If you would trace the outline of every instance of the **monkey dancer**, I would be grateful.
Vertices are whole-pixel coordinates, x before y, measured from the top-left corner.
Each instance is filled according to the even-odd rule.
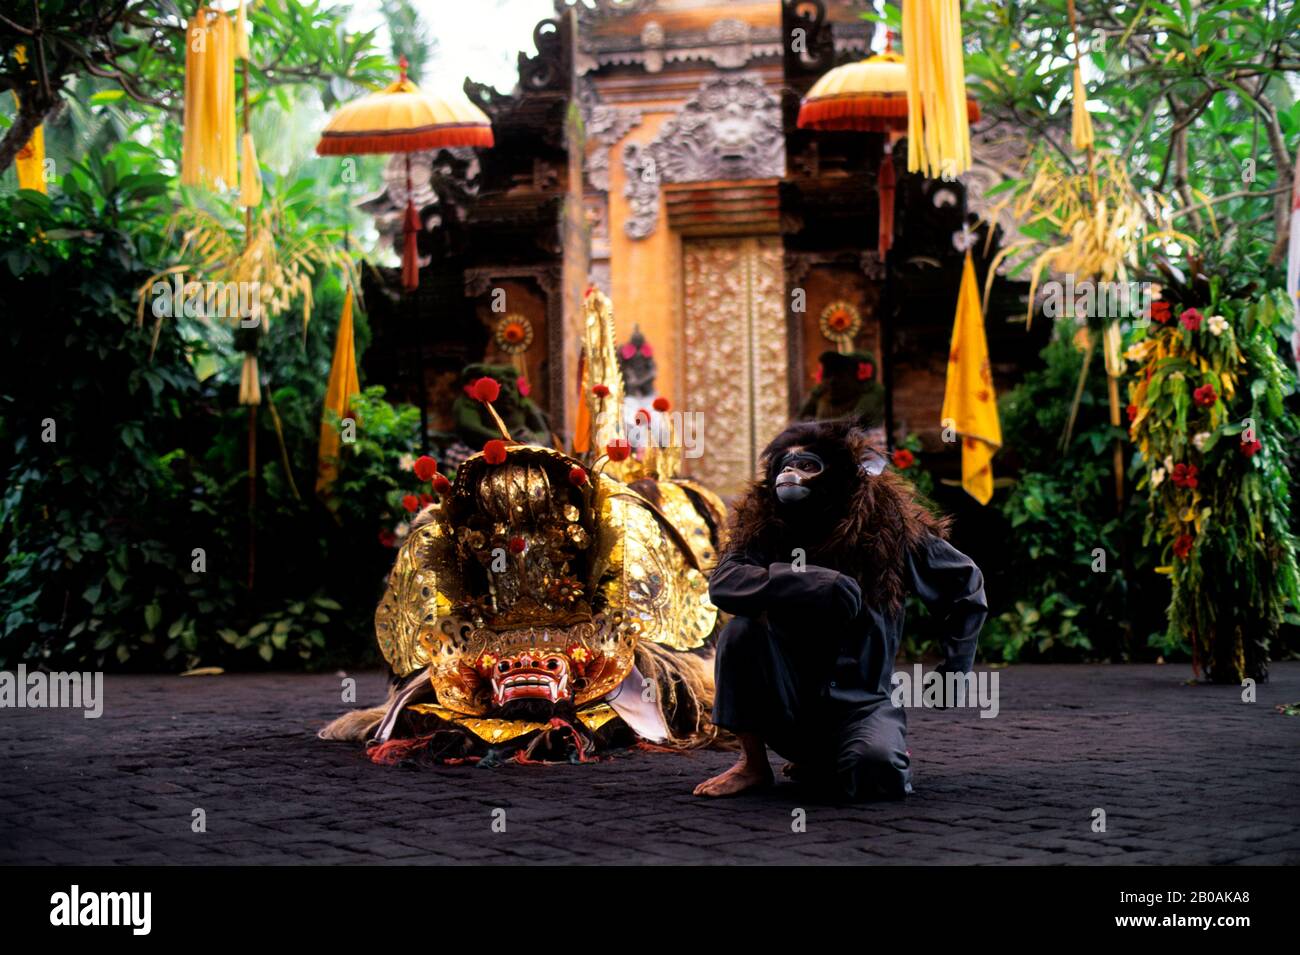
[[[947,542],[948,520],[931,515],[906,480],[885,468],[885,459],[860,430],[845,422],[795,423],[773,440],[763,453],[765,477],[753,485],[735,508],[727,550],[710,578],[710,599],[733,618],[722,631],[717,647],[714,723],[737,734],[742,749],[735,765],[695,787],[696,796],[728,796],[773,782],[766,746],[789,761],[789,777],[828,789],[843,799],[901,798],[911,791],[905,711],[890,702],[893,662],[901,640],[906,595],[914,592],[943,623],[944,671],[968,672],[987,610],[981,570]]]

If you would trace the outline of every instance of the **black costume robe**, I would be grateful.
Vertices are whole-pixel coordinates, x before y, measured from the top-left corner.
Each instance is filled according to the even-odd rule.
[[[832,595],[839,571],[809,564],[800,570],[753,551],[726,554],[710,576],[710,598],[720,609],[735,616],[720,634],[716,658],[715,724],[735,732],[752,732],[810,776],[820,777],[848,798],[898,798],[911,791],[905,710],[891,703],[893,663],[901,641],[905,613],[864,605],[850,620]],[[905,582],[944,623],[945,671],[969,671],[987,609],[981,572],[971,560],[938,536],[928,535],[906,558]]]

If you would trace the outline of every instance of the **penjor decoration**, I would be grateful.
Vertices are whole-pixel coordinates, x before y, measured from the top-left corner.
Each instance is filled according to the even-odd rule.
[[[467,100],[437,98],[424,93],[407,76],[408,61],[401,57],[399,79],[384,90],[370,94],[341,108],[327,123],[317,147],[318,155],[350,155],[384,153],[406,153],[406,183],[407,199],[403,228],[402,287],[409,291],[419,286],[417,238],[422,226],[412,195],[409,153],[448,147],[491,147],[495,141],[487,115]]]
[[[707,490],[664,473],[653,476],[638,462],[630,484],[611,473],[630,463],[616,435],[593,464],[545,445],[517,443],[492,405],[502,395],[498,381],[486,376],[469,385],[469,394],[485,406],[501,435],[459,465],[453,482],[441,474],[432,458],[417,462],[417,477],[429,481],[436,498],[417,516],[395,562],[375,618],[376,639],[395,676],[388,703],[345,715],[321,731],[322,738],[368,740],[370,759],[380,764],[589,761],[598,751],[644,742],[676,747],[701,746],[715,737],[707,716],[712,697],[711,644],[719,614],[708,598],[707,574],[715,562],[725,513],[721,502]],[[591,378],[614,395],[623,391],[612,349],[608,299],[596,291],[586,297]],[[592,443],[608,437],[602,424]]]

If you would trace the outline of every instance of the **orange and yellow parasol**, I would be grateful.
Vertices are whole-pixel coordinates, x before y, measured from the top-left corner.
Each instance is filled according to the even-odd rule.
[[[909,130],[908,72],[903,57],[893,50],[894,34],[889,32],[885,51],[869,58],[834,68],[819,78],[802,100],[797,121],[798,127],[822,131],[849,131],[883,133],[889,136],[879,171],[877,185],[880,202],[880,226],[878,247],[882,257],[892,245],[894,192],[896,181],[892,158],[892,145]],[[980,116],[978,104],[968,96],[966,103],[967,121],[976,121]]]
[[[418,264],[416,241],[421,225],[411,194],[409,153],[448,147],[491,147],[494,143],[490,120],[484,112],[467,100],[444,99],[424,93],[406,76],[408,61],[401,57],[399,79],[384,90],[372,93],[339,109],[326,125],[316,150],[319,155],[351,155],[385,153],[407,153],[407,205],[404,217],[404,240],[402,278],[403,288],[409,290],[418,287]]]

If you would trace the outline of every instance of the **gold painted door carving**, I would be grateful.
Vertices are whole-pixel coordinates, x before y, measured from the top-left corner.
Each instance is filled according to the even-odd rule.
[[[685,240],[683,244],[684,411],[703,413],[699,457],[686,457],[685,472],[727,497],[738,495],[756,475],[760,451],[788,422],[788,352],[782,244],[778,237]]]

